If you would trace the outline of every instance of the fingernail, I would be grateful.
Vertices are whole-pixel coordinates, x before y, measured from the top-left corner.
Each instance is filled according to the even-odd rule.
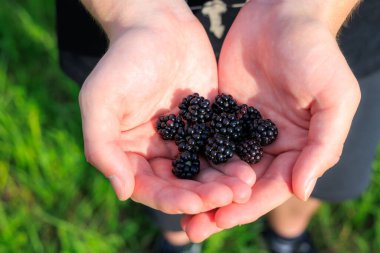
[[[306,185],[305,190],[304,202],[305,200],[306,202],[309,198],[313,190],[317,180],[316,178],[311,178]]]
[[[124,200],[124,188],[122,182],[118,177],[114,176],[109,176],[111,177],[108,177],[115,192],[119,200]]]

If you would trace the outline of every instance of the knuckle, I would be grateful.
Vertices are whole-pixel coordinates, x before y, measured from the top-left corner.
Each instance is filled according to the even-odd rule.
[[[97,157],[98,157],[97,153],[98,153],[97,151],[91,148],[85,147],[85,158],[88,163],[96,167],[97,161]]]
[[[356,80],[352,87],[352,88],[348,94],[348,98],[352,104],[353,103],[356,106],[358,106],[361,100],[361,90],[358,81]]]
[[[343,149],[343,145],[339,147],[333,150],[332,150],[330,159],[329,164],[329,168],[330,168],[336,165],[339,161],[342,155]]]

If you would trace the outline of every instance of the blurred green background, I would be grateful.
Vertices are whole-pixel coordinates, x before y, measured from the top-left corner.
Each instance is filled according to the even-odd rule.
[[[148,221],[140,206],[129,201],[122,203],[117,200],[107,180],[85,162],[83,154],[80,115],[77,100],[79,88],[60,71],[58,64],[56,41],[54,31],[54,1],[2,1],[0,9],[0,252],[149,252],[148,248],[153,243],[158,231],[154,224]],[[339,205],[324,205],[312,221],[311,228],[322,252],[380,252],[380,196],[379,192],[380,180],[380,157],[373,164],[375,172],[370,188],[360,199]],[[226,252],[266,252],[259,235],[262,224],[259,220],[254,224],[242,226],[213,236],[204,245],[205,253]]]

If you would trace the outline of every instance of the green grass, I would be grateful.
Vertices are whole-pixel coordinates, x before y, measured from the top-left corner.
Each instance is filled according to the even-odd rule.
[[[117,200],[107,180],[85,162],[83,154],[80,115],[77,100],[79,88],[61,72],[57,63],[57,52],[54,31],[54,1],[34,1],[18,0],[20,1],[3,1],[0,10],[0,252],[146,252],[157,234],[157,228],[147,220],[140,206],[129,201],[122,203]],[[376,209],[380,203],[380,159],[374,162],[375,175],[370,188],[360,199],[340,205],[324,205],[313,220],[311,226],[313,233],[317,235],[317,243],[324,252],[380,252],[380,209]],[[251,225],[242,226],[218,234],[210,238],[205,244],[205,253],[226,252],[231,253],[266,252],[259,236],[262,223],[258,222]]]

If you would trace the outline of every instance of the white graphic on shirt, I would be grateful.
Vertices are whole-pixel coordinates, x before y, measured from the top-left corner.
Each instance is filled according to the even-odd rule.
[[[227,8],[240,8],[244,6],[249,0],[246,0],[240,3],[236,3],[229,6],[227,6],[227,4],[221,0],[211,0],[213,1],[208,1],[202,6],[192,6],[191,9],[193,10],[202,9],[202,14],[209,17],[210,22],[210,26],[209,30],[218,38],[220,39],[223,35],[225,30],[225,27],[222,22],[222,14],[227,12]]]
[[[243,7],[246,3],[250,1],[251,0],[246,0],[245,2],[241,3],[232,4],[231,7],[234,8],[239,8]]]
[[[226,12],[227,10],[227,6],[223,1],[219,0],[213,0],[205,3],[202,8],[202,14],[209,17],[210,23],[210,27],[209,29],[216,37],[220,39],[223,35],[225,30],[225,26],[222,23],[222,14]]]

